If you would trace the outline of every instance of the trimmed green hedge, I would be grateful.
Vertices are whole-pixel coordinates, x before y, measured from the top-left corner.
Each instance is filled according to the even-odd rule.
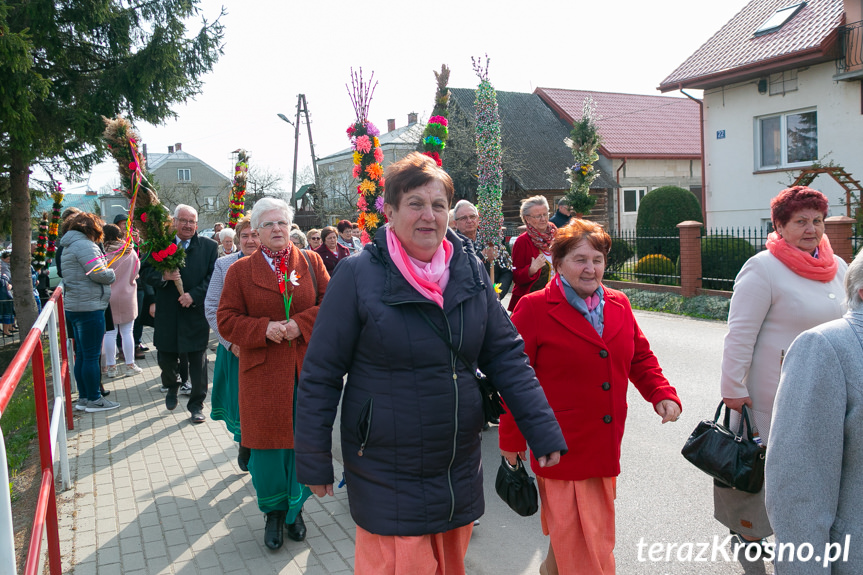
[[[638,257],[643,257],[650,254],[662,254],[674,262],[679,256],[680,246],[678,236],[677,224],[687,220],[702,221],[701,208],[695,195],[688,190],[674,186],[664,186],[648,192],[641,201],[637,215],[636,230],[639,237],[637,244]],[[659,239],[664,236],[670,239]]]

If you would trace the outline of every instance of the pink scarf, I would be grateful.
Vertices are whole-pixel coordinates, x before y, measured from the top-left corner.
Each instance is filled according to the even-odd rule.
[[[439,307],[443,308],[443,293],[449,280],[449,265],[453,252],[453,245],[445,237],[429,263],[419,261],[409,256],[394,232],[389,228],[386,233],[388,250],[391,258],[402,275],[422,296],[436,303]]]
[[[766,245],[771,254],[778,259],[792,271],[804,278],[825,283],[832,281],[838,269],[838,265],[834,257],[834,253],[826,234],[823,235],[817,249],[819,257],[815,258],[808,253],[789,244],[775,232],[771,232],[768,237]]]
[[[557,228],[552,222],[548,222],[548,226],[545,232],[541,232],[534,227],[529,223],[525,222],[528,236],[531,240],[534,246],[542,253],[546,255],[550,255],[550,248],[555,236]]]

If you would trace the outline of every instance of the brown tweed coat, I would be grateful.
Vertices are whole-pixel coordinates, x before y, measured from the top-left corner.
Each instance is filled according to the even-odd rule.
[[[329,280],[329,276],[320,257],[314,252],[306,251],[317,280],[317,294],[315,294],[308,263],[298,249],[292,247],[287,260],[287,271],[296,270],[300,286],[294,286],[288,281],[287,290],[293,290],[293,300],[290,309],[290,318],[298,324],[301,335],[291,342],[276,343],[266,338],[266,329],[269,321],[285,321],[285,308],[275,273],[259,249],[250,257],[242,258],[230,266],[226,276],[217,314],[219,333],[226,339],[239,347],[239,409],[244,446],[254,449],[293,449],[293,409],[294,387],[299,374],[318,311]]]

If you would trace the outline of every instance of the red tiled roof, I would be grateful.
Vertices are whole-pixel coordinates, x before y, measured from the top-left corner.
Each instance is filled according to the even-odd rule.
[[[843,23],[843,0],[809,0],[804,7],[777,31],[756,37],[753,32],[777,10],[794,3],[794,0],[753,0],[734,17],[661,83],[659,90],[667,91],[685,87],[704,89],[728,83],[729,77],[741,73],[745,69],[771,65],[777,65],[796,56],[802,58],[811,57],[813,61],[830,59],[827,49],[833,32]],[[753,70],[753,76],[763,74],[764,70]],[[798,59],[795,63],[799,65],[804,63]]]
[[[581,118],[584,100],[590,96],[596,104],[596,112],[601,118],[597,123],[603,141],[602,148],[603,155],[614,158],[681,158],[692,159],[701,157],[699,104],[687,98],[649,95],[641,95],[546,88],[537,88],[534,92],[571,125],[575,119]]]

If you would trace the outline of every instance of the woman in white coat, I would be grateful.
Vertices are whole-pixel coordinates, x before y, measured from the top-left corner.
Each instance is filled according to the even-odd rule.
[[[777,573],[784,575],[831,573],[835,575],[857,575],[863,572],[863,551],[859,539],[863,533],[863,426],[863,251],[848,268],[844,284],[849,310],[844,317],[804,332],[794,340],[786,356],[774,407],[766,465],[765,487],[767,510],[776,535],[777,549]],[[799,561],[798,549],[807,554],[806,542],[822,560]],[[793,543],[794,562],[787,557]]]
[[[766,250],[749,259],[736,277],[730,308],[722,362],[721,389],[723,400],[728,407],[739,412],[743,404],[749,408],[762,441],[768,446],[772,411],[784,355],[797,335],[815,326],[841,317],[845,310],[843,285],[847,264],[834,254],[823,228],[829,203],[822,193],[803,185],[782,190],[771,202],[771,215],[775,231],[769,235]],[[764,492],[750,494],[715,485],[714,490],[714,516],[740,538],[743,545],[758,544],[772,533],[764,502]],[[747,574],[765,574],[763,560],[747,561],[742,551],[738,556]],[[731,425],[737,425],[735,412]]]

